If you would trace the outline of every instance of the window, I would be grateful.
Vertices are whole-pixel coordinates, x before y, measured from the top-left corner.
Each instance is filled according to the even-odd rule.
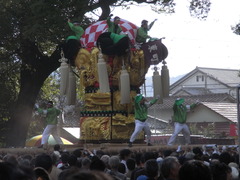
[[[198,75],[197,74],[196,79],[197,82],[202,81],[203,83],[204,79],[204,75]]]

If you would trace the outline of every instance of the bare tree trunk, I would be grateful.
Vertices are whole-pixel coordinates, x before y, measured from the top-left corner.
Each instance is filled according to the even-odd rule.
[[[21,71],[20,86],[20,90],[17,101],[10,120],[8,125],[9,129],[7,138],[6,147],[24,147],[26,141],[28,130],[32,116],[32,113],[35,102],[39,92],[44,82],[49,75],[61,65],[58,61],[60,58],[60,48],[58,47],[52,55],[51,57],[42,56],[41,59],[36,59],[29,61],[28,65],[31,63],[32,68],[28,69],[24,63]],[[33,66],[34,63],[34,68]]]

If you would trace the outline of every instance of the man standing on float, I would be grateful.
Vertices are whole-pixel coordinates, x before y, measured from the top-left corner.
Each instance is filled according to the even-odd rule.
[[[158,101],[159,97],[148,102],[142,94],[138,94],[134,99],[134,103],[135,121],[135,129],[132,135],[131,136],[128,146],[131,147],[132,147],[132,143],[134,142],[138,135],[143,129],[147,136],[147,145],[149,146],[153,145],[150,143],[151,137],[151,133],[150,128],[147,122],[146,123],[148,112],[148,108],[154,104]]]
[[[119,26],[120,18],[117,16],[115,16],[113,22],[111,21],[111,17],[114,15],[110,14],[111,15],[107,18],[108,32],[111,32],[116,34],[120,34],[122,32],[122,28]]]
[[[149,39],[152,37],[148,35],[148,31],[150,30],[157,19],[154,20],[154,21],[149,24],[151,25],[148,25],[148,21],[146,20],[142,20],[141,25],[140,29],[139,27],[137,31],[136,42],[139,43],[146,43],[147,39]]]
[[[182,131],[183,135],[185,139],[185,143],[186,145],[190,144],[190,131],[188,125],[186,124],[187,118],[187,113],[190,109],[191,110],[196,107],[196,105],[200,102],[195,103],[191,105],[183,105],[184,101],[185,100],[181,98],[177,98],[173,106],[173,115],[172,119],[174,122],[174,132],[170,138],[168,142],[169,147],[170,146],[173,145],[176,139],[176,138],[181,131]]]
[[[52,135],[55,140],[57,144],[63,144],[63,143],[57,131],[58,117],[60,115],[61,111],[53,106],[53,102],[52,101],[48,101],[47,104],[47,108],[45,109],[37,108],[38,113],[44,115],[45,119],[46,126],[44,130],[42,135],[41,144],[39,147],[40,148],[47,148],[49,136]]]

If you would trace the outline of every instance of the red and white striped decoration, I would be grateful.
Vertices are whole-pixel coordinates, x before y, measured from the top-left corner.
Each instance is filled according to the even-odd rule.
[[[91,48],[96,46],[96,42],[100,34],[107,31],[108,26],[107,25],[106,20],[102,21],[99,21],[91,25],[87,28],[86,29],[80,40],[81,42],[82,47],[87,48]],[[121,19],[119,23],[119,25],[122,29],[123,33],[128,34],[128,36],[133,44],[135,44],[135,40],[137,32],[138,27],[134,24],[126,20],[122,19]]]

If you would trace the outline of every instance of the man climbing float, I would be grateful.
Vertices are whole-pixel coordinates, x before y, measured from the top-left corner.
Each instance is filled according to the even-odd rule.
[[[108,32],[111,32],[116,34],[120,34],[122,32],[122,28],[119,26],[120,18],[118,16],[114,17],[113,23],[111,20],[111,17],[114,15],[110,14],[111,15],[107,18]]]
[[[66,38],[66,42],[63,47],[64,54],[67,59],[70,60],[71,64],[74,65],[74,61],[78,52],[81,47],[80,40],[81,36],[84,34],[84,30],[83,29],[80,25],[80,23],[76,22],[72,23],[69,18],[68,23],[68,24],[70,28],[74,33],[74,35],[71,35]]]
[[[114,55],[121,56],[129,52],[130,48],[130,41],[128,36],[124,34],[121,35],[109,32],[105,32],[100,35],[97,40],[97,46],[99,46],[100,47],[103,54],[110,55]]]
[[[148,35],[148,31],[150,30],[157,19],[154,20],[154,21],[149,24],[151,25],[148,25],[148,21],[146,20],[142,20],[141,25],[141,26],[142,27],[138,28],[137,32],[136,41],[138,43],[146,43],[147,39],[152,38]]]

